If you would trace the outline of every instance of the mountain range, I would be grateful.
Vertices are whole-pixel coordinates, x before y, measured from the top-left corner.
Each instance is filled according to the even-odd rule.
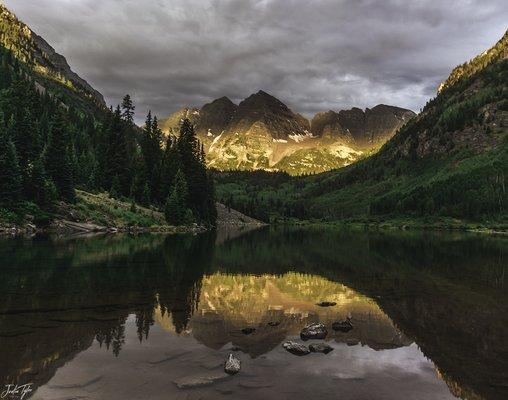
[[[281,174],[228,172],[217,175],[219,198],[238,210],[264,220],[283,218],[340,220],[349,218],[375,220],[405,216],[412,218],[421,217],[479,219],[484,224],[488,221],[506,221],[506,208],[508,204],[508,85],[508,31],[494,46],[468,62],[454,69],[447,80],[442,84],[436,97],[430,100],[419,115],[409,121],[375,154],[344,168],[305,178],[294,178]]]
[[[384,105],[378,105],[364,111],[358,108],[347,110],[322,112],[315,115],[310,121],[292,110],[278,99],[263,91],[259,91],[236,105],[227,97],[219,98],[200,108],[184,108],[161,121],[161,126],[167,134],[176,134],[183,119],[188,118],[194,125],[207,154],[208,166],[220,170],[255,170],[284,171],[294,175],[309,173],[317,173],[348,165],[376,151],[388,140],[408,121],[415,116],[414,112],[402,108]]]
[[[440,87],[435,98],[431,98],[420,114],[393,106],[379,105],[363,111],[357,108],[319,113],[309,121],[263,90],[236,104],[224,96],[198,109],[186,108],[162,121],[162,127],[169,135],[177,134],[181,118],[190,118],[206,150],[209,166],[221,172],[215,174],[218,199],[227,205],[244,213],[266,221],[282,218],[337,220],[351,218],[384,218],[398,216],[429,216],[506,221],[508,198],[508,31],[492,48],[454,69]],[[69,108],[94,114],[107,110],[102,95],[71,70],[65,58],[0,4],[0,46],[9,50],[15,60],[8,68],[19,69],[33,81],[39,92],[47,92]],[[283,171],[295,175],[327,171],[310,177],[297,177],[271,171]],[[91,157],[84,157],[79,171],[85,170],[89,159],[95,159]],[[88,143],[78,154],[92,145],[92,138],[85,137]],[[74,138],[74,146],[82,142]]]

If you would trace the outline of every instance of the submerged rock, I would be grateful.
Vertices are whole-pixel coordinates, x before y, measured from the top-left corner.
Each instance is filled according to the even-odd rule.
[[[313,323],[303,328],[300,334],[301,339],[305,341],[311,339],[325,339],[328,333],[328,332],[325,326],[321,323]]]
[[[340,331],[341,332],[346,333],[352,330],[353,329],[353,325],[351,319],[351,317],[347,317],[345,321],[336,322],[332,324],[332,329],[336,331]]]
[[[332,347],[325,343],[319,343],[317,344],[311,344],[309,345],[309,349],[311,352],[318,353],[322,353],[327,354],[334,350]]]
[[[334,306],[338,303],[334,302],[326,301],[322,301],[318,303],[316,303],[317,306],[324,307],[329,307]]]
[[[241,330],[242,333],[246,335],[249,335],[256,331],[256,329],[255,328],[247,327],[249,328],[245,328]]]
[[[284,343],[283,342],[283,347],[289,352],[293,354],[298,356],[302,356],[310,354],[310,350],[305,345],[297,343],[293,341],[288,341]]]
[[[216,373],[218,374],[204,375],[200,375],[188,376],[176,379],[173,381],[179,389],[188,389],[206,386],[211,385],[218,381],[222,380],[228,377],[228,375],[224,373]]]
[[[230,353],[224,365],[224,370],[227,374],[232,375],[236,374],[240,371],[241,367],[241,362],[237,357]]]

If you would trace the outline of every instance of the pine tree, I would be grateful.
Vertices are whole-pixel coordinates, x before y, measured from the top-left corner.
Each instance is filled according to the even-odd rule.
[[[47,145],[45,152],[45,167],[48,174],[55,184],[59,198],[69,201],[74,201],[75,197],[73,182],[72,169],[73,169],[69,150],[69,140],[67,115],[63,108],[59,108],[53,118]]]
[[[167,200],[165,208],[165,216],[167,223],[175,225],[181,225],[190,222],[192,213],[187,207],[187,199],[188,195],[187,184],[183,173],[180,169],[176,175],[171,193]]]
[[[175,139],[170,136],[166,142],[162,164],[161,176],[160,185],[161,185],[160,189],[161,197],[165,199],[169,196],[176,174],[179,169],[181,165],[181,160],[176,146]]]
[[[114,189],[119,192],[116,194],[127,196],[130,194],[132,182],[132,173],[131,169],[132,163],[132,156],[130,155],[126,129],[125,125],[121,118],[121,111],[119,105],[109,118],[109,123],[105,130],[106,148],[104,164],[105,172],[105,187],[110,190],[113,183],[112,178],[118,177],[118,186]]]
[[[50,209],[57,198],[57,191],[53,182],[48,178],[44,167],[43,160],[40,158],[35,161],[31,170],[30,179],[30,187],[29,198],[43,209]]]
[[[141,147],[144,164],[144,175],[146,178],[150,189],[151,199],[152,202],[162,204],[163,200],[160,188],[162,160],[163,156],[162,149],[162,132],[158,125],[157,117],[153,117],[149,111],[146,121],[141,142]]]
[[[3,113],[0,113],[0,207],[13,208],[19,200],[20,198],[22,186],[21,185],[21,174],[15,147],[5,128]]]
[[[204,156],[204,152],[197,138],[193,127],[189,120],[185,119],[182,123],[179,137],[177,142],[177,146],[181,160],[182,169],[185,175],[187,181],[189,194],[188,205],[199,220],[209,225],[215,224],[216,215],[213,191],[213,183],[207,173]]]
[[[135,107],[129,94],[128,94],[124,96],[121,107],[122,109],[122,117],[125,122],[129,125],[132,126],[134,125],[134,121]]]

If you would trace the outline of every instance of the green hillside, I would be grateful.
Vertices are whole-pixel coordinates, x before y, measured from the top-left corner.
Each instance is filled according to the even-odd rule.
[[[283,174],[253,174],[237,173],[217,174],[219,199],[247,214],[266,219],[283,218],[336,220],[349,219],[389,219],[402,217],[417,218],[423,217],[452,218],[481,221],[487,220],[506,221],[508,199],[506,190],[508,173],[508,64],[507,55],[508,33],[495,46],[454,72],[437,96],[427,104],[420,115],[412,120],[376,154],[346,168],[304,178],[292,178]]]
[[[0,222],[21,224],[29,221],[44,227],[57,216],[61,205],[75,204],[79,200],[76,189],[94,193],[108,192],[113,197],[133,206],[137,203],[165,214],[168,224],[185,225],[197,222],[209,225],[216,223],[216,211],[212,182],[206,169],[203,152],[193,128],[188,121],[182,125],[178,140],[164,139],[156,117],[148,113],[143,131],[134,124],[134,105],[129,95],[125,96],[122,103],[115,110],[106,108],[103,96],[83,79],[73,72],[64,57],[56,52],[44,39],[37,35],[0,3]]]

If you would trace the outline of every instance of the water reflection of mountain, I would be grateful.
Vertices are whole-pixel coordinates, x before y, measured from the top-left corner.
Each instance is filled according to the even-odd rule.
[[[251,232],[214,246],[215,237],[206,235],[194,237],[124,236],[65,241],[48,239],[0,241],[0,381],[25,379],[40,385],[48,381],[58,368],[86,348],[96,339],[113,353],[121,352],[124,321],[129,314],[135,314],[140,341],[146,339],[155,320],[166,321],[174,332],[193,335],[212,349],[231,341],[255,356],[278,344],[285,336],[296,334],[301,325],[316,318],[327,321],[344,316],[349,306],[358,322],[353,331],[338,340],[348,342],[358,341],[373,348],[387,348],[408,344],[406,337],[413,339],[436,365],[453,392],[467,398],[507,398],[508,376],[508,305],[505,287],[506,242],[500,239],[472,235],[396,233],[354,233],[343,231],[303,230]],[[279,317],[283,323],[274,330],[260,329],[255,337],[235,336],[235,330],[246,324],[261,324]],[[337,316],[330,310],[313,308],[314,301],[338,294]],[[237,296],[237,283],[243,285],[247,295]],[[330,291],[316,291],[330,284]],[[353,300],[341,307],[343,299]]]
[[[291,273],[279,276],[269,275],[260,276],[215,274],[203,277],[197,309],[189,321],[187,334],[191,334],[199,341],[212,349],[220,349],[230,342],[255,358],[277,347],[288,336],[297,336],[305,325],[315,322],[321,322],[328,326],[329,334],[328,339],[351,344],[362,344],[377,350],[404,346],[412,343],[393,324],[374,301],[343,285],[315,276]],[[355,328],[347,333],[335,333],[331,328],[331,323],[345,319],[348,314],[352,316]],[[170,327],[171,315],[156,312],[156,320],[164,327]],[[335,307],[323,308],[315,305],[318,299],[326,299],[337,303]],[[246,327],[252,327],[257,330],[252,334],[246,335],[240,331]],[[276,326],[269,326],[270,322],[280,323]]]

